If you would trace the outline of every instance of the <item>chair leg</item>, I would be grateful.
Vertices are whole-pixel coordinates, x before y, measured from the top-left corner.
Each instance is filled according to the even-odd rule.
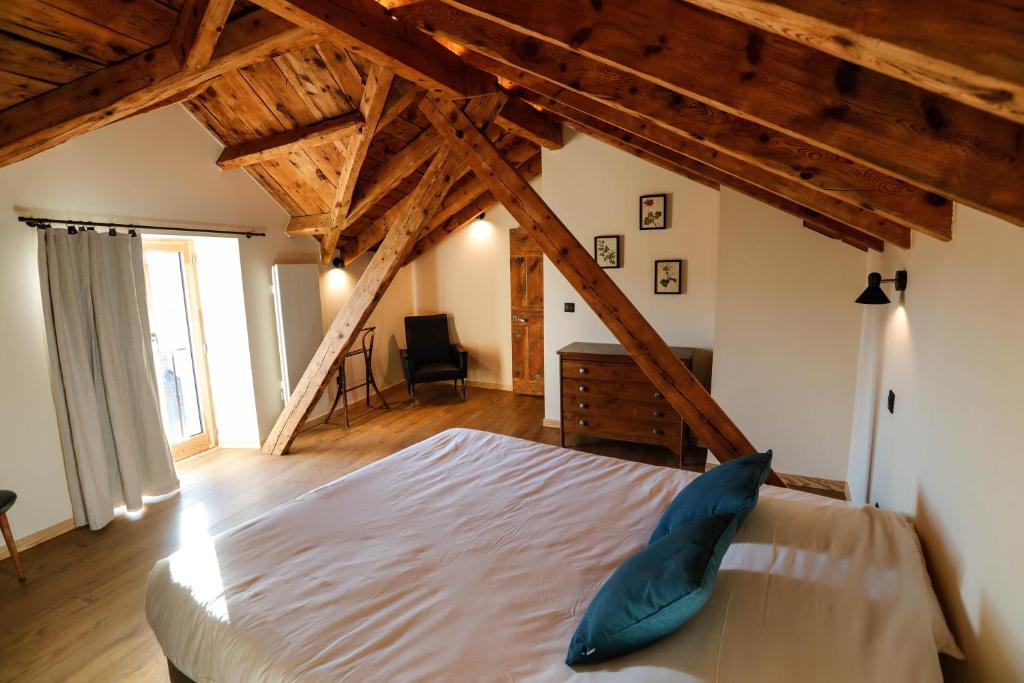
[[[24,573],[20,558],[7,517],[6,513],[0,515],[0,532],[2,532],[6,545],[11,556],[17,574],[20,581],[24,581],[26,577]]]
[[[466,382],[467,382],[466,378],[464,378],[460,381],[462,381],[462,396],[464,401],[467,400],[466,386]]]

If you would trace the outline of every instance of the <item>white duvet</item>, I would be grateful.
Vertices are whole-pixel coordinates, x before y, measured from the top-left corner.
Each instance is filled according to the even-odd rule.
[[[149,577],[146,606],[148,620],[170,662],[196,681],[598,681],[755,683],[761,681],[940,681],[937,649],[956,651],[927,576],[916,535],[908,522],[888,512],[767,486],[725,557],[713,594],[701,612],[674,635],[638,653],[600,665],[572,670],[562,662],[570,637],[598,586],[621,561],[644,546],[665,505],[696,474],[601,457],[482,432],[459,429],[443,432],[218,536],[158,562]]]

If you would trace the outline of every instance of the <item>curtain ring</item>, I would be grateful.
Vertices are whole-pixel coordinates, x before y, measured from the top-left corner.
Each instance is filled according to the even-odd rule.
[[[73,225],[68,225],[67,230],[68,234],[73,235],[77,234],[78,232],[77,228]]]

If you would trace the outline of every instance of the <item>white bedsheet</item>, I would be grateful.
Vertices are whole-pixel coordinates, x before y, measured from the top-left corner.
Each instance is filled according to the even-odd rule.
[[[570,636],[599,585],[621,561],[644,546],[665,505],[695,474],[595,456],[492,434],[459,429],[447,431],[308,494],[250,522],[158,562],[149,577],[146,616],[169,660],[196,681],[633,681],[647,683],[693,681],[940,681],[937,649],[952,643],[927,576],[912,526],[895,514],[768,486],[727,553],[711,599],[701,612],[678,632],[644,651],[601,665],[573,670],[562,662]]]

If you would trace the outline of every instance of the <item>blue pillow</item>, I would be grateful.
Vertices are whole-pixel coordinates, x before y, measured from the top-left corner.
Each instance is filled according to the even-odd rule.
[[[737,525],[745,519],[756,505],[760,488],[766,480],[771,470],[772,450],[762,453],[747,455],[726,462],[701,475],[682,489],[668,506],[651,536],[649,542],[654,543],[681,524],[710,515],[723,514],[733,514],[738,516]]]
[[[571,640],[566,657],[568,665],[595,663],[626,654],[646,646],[677,630],[703,606],[710,595],[720,563],[734,536],[738,523],[736,515],[715,515],[680,525],[673,531],[623,562],[603,584],[589,605]]]

